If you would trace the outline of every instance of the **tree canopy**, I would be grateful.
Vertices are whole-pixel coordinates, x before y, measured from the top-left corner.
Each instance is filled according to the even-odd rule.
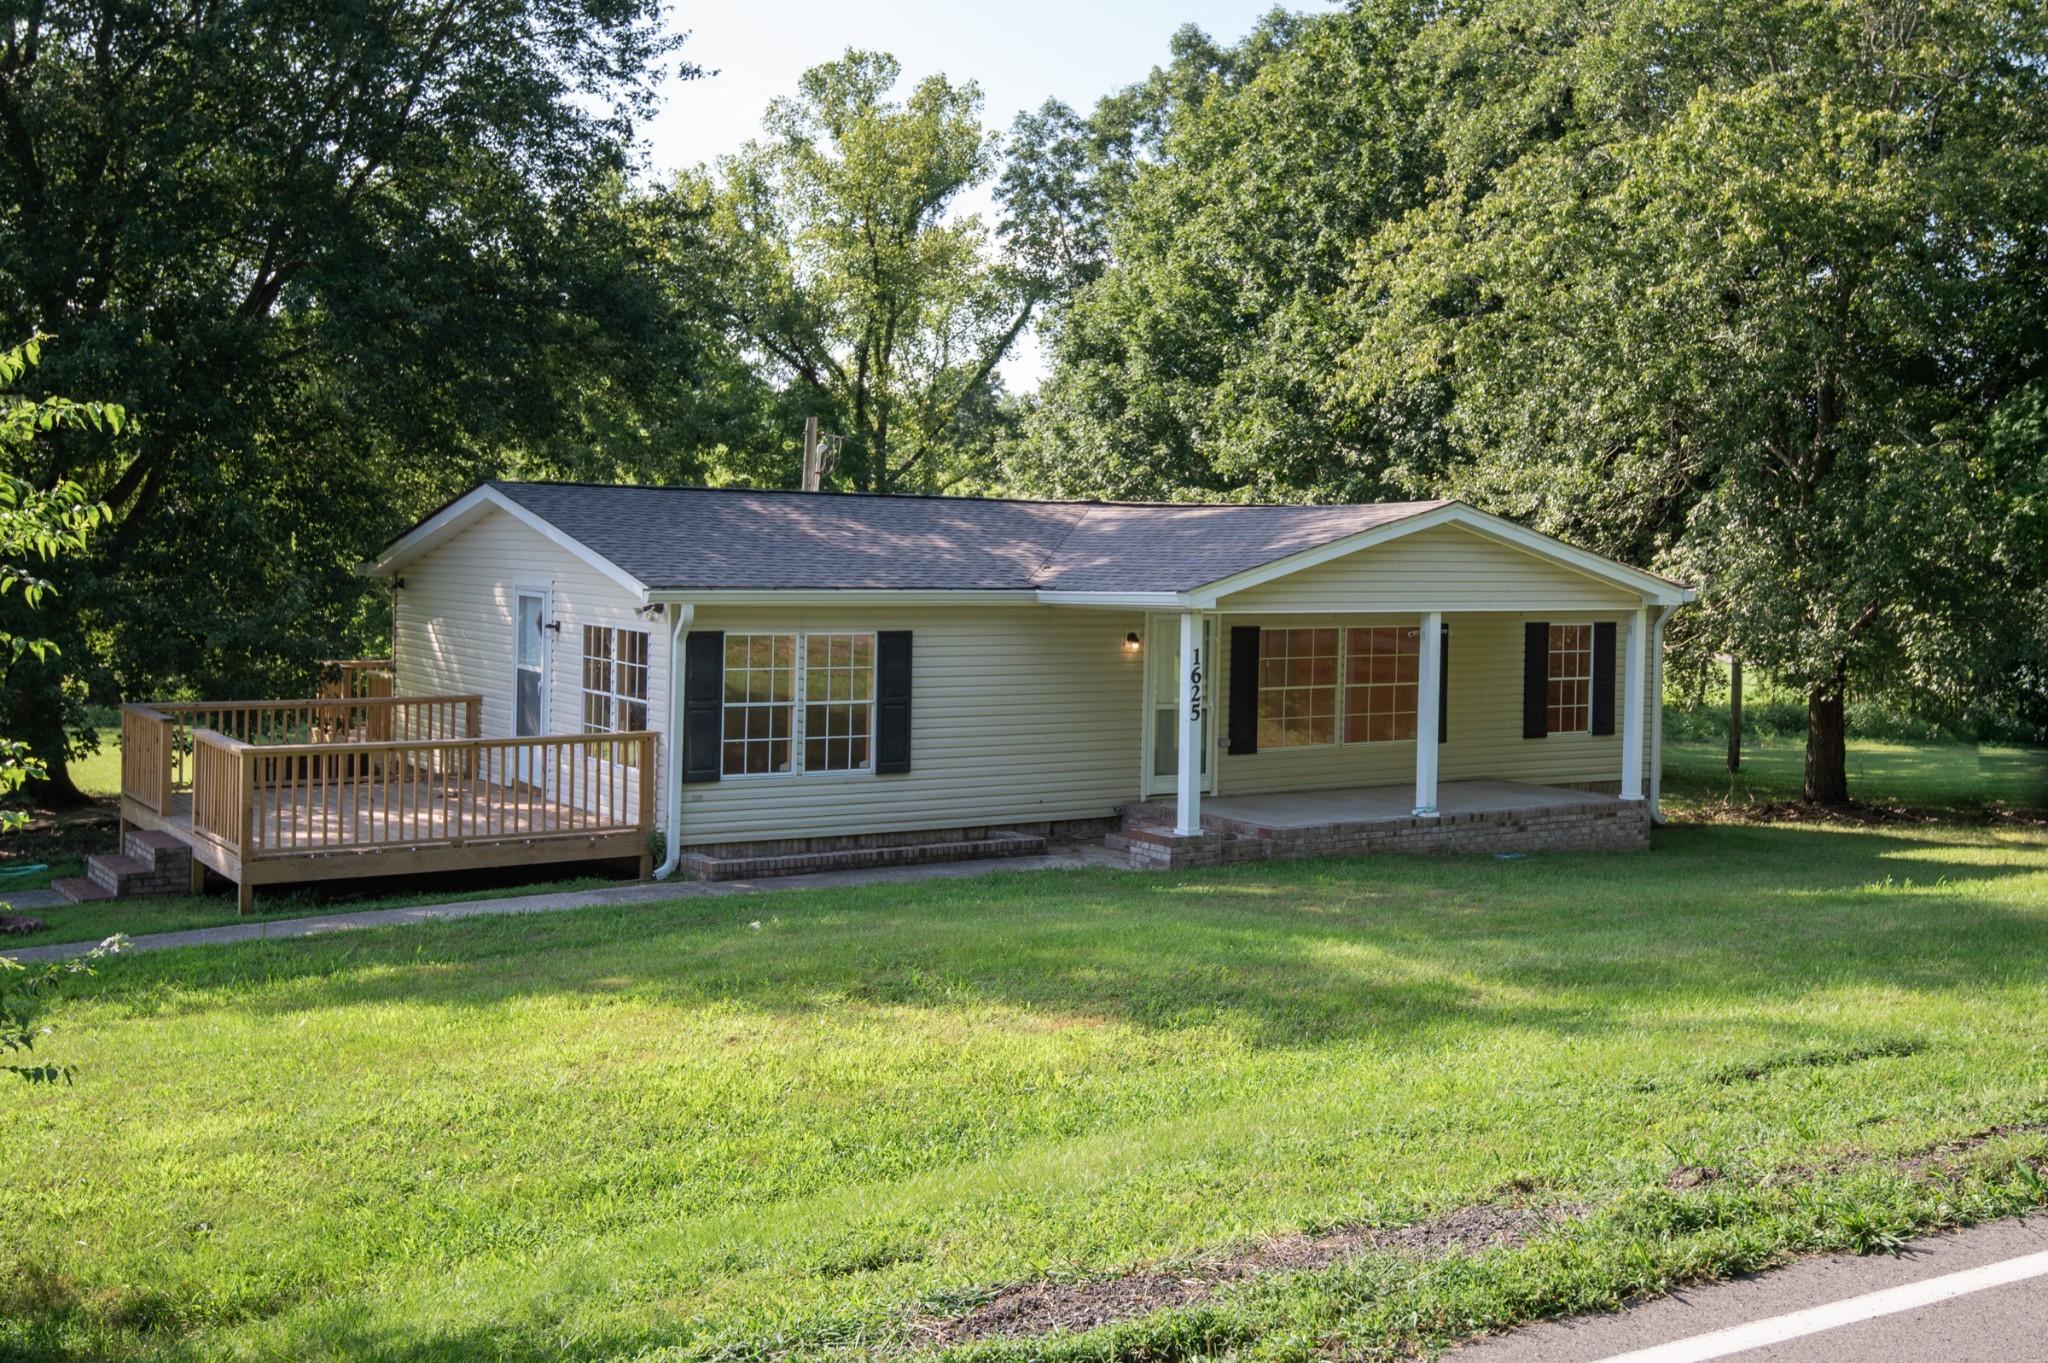
[[[1009,459],[1019,484],[1068,492],[1328,500],[1395,493],[1456,496],[1702,586],[1703,606],[1681,618],[1677,638],[1693,665],[1732,649],[1810,695],[1809,796],[1845,799],[1841,710],[1851,687],[1945,704],[2039,705],[2044,652],[2039,616],[2016,626],[2008,602],[2039,591],[2040,446],[2030,438],[2048,351],[2048,151],[2041,14],[1976,3],[1659,4],[1494,0],[1446,8],[1366,2],[1343,15],[1276,28],[1181,87],[1150,153],[1130,157],[1127,194],[1107,211],[1108,266],[1054,315],[1056,371]],[[1109,102],[1095,116],[1106,135],[1128,102]]]

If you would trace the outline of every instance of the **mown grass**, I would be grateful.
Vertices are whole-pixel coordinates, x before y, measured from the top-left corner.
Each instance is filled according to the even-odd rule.
[[[1997,1125],[2048,1120],[2048,840],[2028,827],[1720,827],[1665,829],[1651,854],[1270,863],[1197,874],[1036,873],[440,924],[337,938],[119,958],[58,1014],[49,1054],[80,1066],[72,1088],[11,1092],[0,1111],[11,1175],[0,1186],[0,1351],[19,1358],[664,1359],[854,1356],[901,1349],[906,1318],[959,1311],[1008,1281],[1111,1274],[1297,1228],[1418,1219],[1475,1202],[1573,1205],[1586,1212],[1522,1247],[1425,1264],[1386,1255],[1268,1280],[1075,1340],[989,1341],[955,1351],[976,1358],[1376,1357],[1817,1247],[1879,1248],[1916,1228],[2048,1202],[2040,1132],[2012,1132],[1973,1150],[1947,1179],[1889,1161]],[[1689,1192],[1665,1186],[1681,1164],[1726,1175]]]
[[[1863,804],[1970,819],[2001,813],[2048,814],[2048,749],[1946,742],[1886,742],[1859,740],[1848,744],[1847,772],[1851,799]],[[1739,773],[1727,772],[1725,744],[1670,743],[1665,746],[1663,795],[1668,809],[1679,815],[1794,801],[1801,797],[1805,755],[1804,742],[1781,740],[1747,743]]]
[[[337,882],[316,888],[258,891],[255,914],[241,916],[231,891],[225,894],[61,904],[19,911],[44,923],[43,928],[0,940],[0,955],[10,948],[99,940],[116,933],[133,936],[239,923],[500,898],[514,898],[618,885],[618,879],[585,875],[520,883],[505,875],[453,873],[424,877],[381,879],[375,882]],[[6,901],[7,885],[0,881],[0,902]]]

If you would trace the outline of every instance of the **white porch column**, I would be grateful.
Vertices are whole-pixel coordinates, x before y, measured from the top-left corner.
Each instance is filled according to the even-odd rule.
[[[1417,817],[1438,815],[1438,736],[1440,725],[1440,705],[1442,645],[1442,612],[1430,611],[1421,615],[1415,748],[1415,804],[1413,812]]]
[[[1179,617],[1180,700],[1177,739],[1177,801],[1176,834],[1189,835],[1200,833],[1200,799],[1202,780],[1202,715],[1205,704],[1206,659],[1202,657],[1202,618],[1197,612],[1183,611]]]
[[[1623,683],[1624,694],[1620,799],[1640,801],[1643,797],[1643,759],[1645,704],[1645,675],[1649,626],[1647,609],[1639,608],[1628,616],[1628,634]]]

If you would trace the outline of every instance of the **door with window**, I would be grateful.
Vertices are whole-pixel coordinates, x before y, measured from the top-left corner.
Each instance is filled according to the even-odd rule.
[[[1146,721],[1148,726],[1147,795],[1169,795],[1177,791],[1180,689],[1181,685],[1180,622],[1176,615],[1159,615],[1148,618],[1147,639],[1148,669]],[[1214,790],[1214,764],[1211,754],[1217,680],[1217,619],[1211,615],[1202,621],[1200,660],[1203,674],[1201,732],[1201,788],[1206,794]]]
[[[547,694],[546,635],[547,596],[545,592],[520,589],[516,595],[515,624],[515,682],[513,735],[517,737],[539,736],[545,731]]]

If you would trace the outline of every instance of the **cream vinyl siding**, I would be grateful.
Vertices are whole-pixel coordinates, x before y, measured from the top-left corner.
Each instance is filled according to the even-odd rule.
[[[912,769],[908,774],[830,773],[733,777],[682,786],[681,837],[683,845],[830,837],[1109,817],[1116,807],[1136,798],[1140,775],[1143,657],[1124,648],[1127,632],[1144,629],[1141,615],[1097,610],[1063,610],[1021,602],[1016,605],[860,607],[803,610],[700,606],[691,629],[732,633],[813,633],[906,629],[913,632]]]
[[[483,737],[509,737],[512,731],[513,617],[517,590],[538,587],[548,592],[548,620],[561,622],[561,631],[545,631],[548,691],[545,731],[550,734],[582,733],[582,625],[592,624],[646,631],[649,636],[649,728],[665,731],[668,705],[669,627],[665,616],[642,617],[633,596],[581,558],[496,510],[403,568],[394,606],[393,651],[396,684],[399,694],[481,694],[481,730]]]
[[[1525,611],[1559,613],[1570,609],[1619,611],[1640,605],[1639,595],[1459,527],[1440,526],[1406,535],[1222,598],[1218,608],[1226,612],[1318,612]]]
[[[1450,628],[1448,695],[1449,739],[1439,747],[1439,780],[1500,779],[1540,783],[1614,782],[1620,780],[1625,672],[1631,614],[1610,612],[1454,613],[1444,617]],[[1604,620],[1617,623],[1615,735],[1554,734],[1538,740],[1521,737],[1524,623],[1533,619],[1561,623]],[[1218,794],[1244,794],[1412,783],[1414,776],[1414,745],[1406,742],[1272,749],[1245,756],[1230,756],[1226,744],[1220,760]],[[1222,629],[1250,625],[1276,627],[1419,625],[1416,615],[1223,616]],[[1228,633],[1219,636],[1219,659],[1224,674],[1217,695],[1227,699],[1230,687]],[[1659,715],[1653,702],[1645,709],[1644,768],[1647,791],[1651,729]],[[1644,667],[1646,701],[1654,702],[1653,667]]]

